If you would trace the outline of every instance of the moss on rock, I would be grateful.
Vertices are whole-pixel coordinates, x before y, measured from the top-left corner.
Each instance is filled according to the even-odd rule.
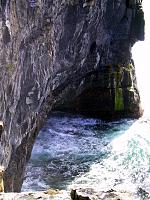
[[[115,111],[119,111],[124,110],[124,103],[123,92],[122,88],[116,88],[115,91]]]

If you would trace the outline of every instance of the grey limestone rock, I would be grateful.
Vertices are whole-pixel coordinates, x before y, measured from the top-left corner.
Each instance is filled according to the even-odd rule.
[[[112,189],[108,191],[97,191],[91,188],[86,188],[88,189],[80,189],[72,190],[71,192],[71,196],[72,200],[128,200],[126,199],[130,200],[134,200],[135,198],[135,197],[131,192],[123,191],[116,191]]]
[[[29,160],[33,145],[39,130],[44,122],[48,114],[52,110],[57,110],[70,111],[93,116],[112,119],[118,117],[137,117],[141,115],[139,94],[137,88],[135,73],[135,68],[131,54],[131,48],[137,40],[144,40],[144,22],[143,13],[140,2],[128,0],[93,0],[89,1],[85,0],[38,0],[34,1],[18,0],[2,0],[0,3],[0,103],[0,119],[4,124],[4,130],[1,136],[0,145],[0,165],[5,166],[5,174],[4,179],[5,191],[20,191],[23,179],[26,162]]]

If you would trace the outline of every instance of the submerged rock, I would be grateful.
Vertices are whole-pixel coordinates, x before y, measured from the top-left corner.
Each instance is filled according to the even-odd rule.
[[[150,199],[150,194],[144,189],[140,187],[139,186],[137,193],[141,198],[146,199]]]
[[[32,1],[18,0],[6,0],[0,2],[0,67],[1,71],[0,78],[0,119],[5,124],[5,129],[2,133],[0,142],[0,164],[4,166],[5,170],[4,179],[5,191],[20,191],[24,176],[25,166],[29,159],[33,145],[39,130],[44,122],[48,113],[52,110],[62,110],[69,111],[111,119],[124,116],[137,117],[141,115],[139,94],[137,88],[135,73],[135,67],[131,55],[131,48],[136,41],[144,39],[144,24],[143,13],[139,1],[133,1],[132,6],[129,1],[117,0],[93,0],[89,1],[67,0]]]

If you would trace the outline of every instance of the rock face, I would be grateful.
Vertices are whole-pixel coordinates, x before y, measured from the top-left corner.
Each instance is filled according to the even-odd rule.
[[[111,118],[127,116],[140,116],[140,100],[137,88],[136,81],[134,64],[131,57],[131,47],[136,41],[144,39],[144,21],[140,1],[136,0],[48,0],[1,0],[0,7],[0,66],[1,70],[0,79],[0,118],[4,125],[4,130],[0,136],[0,165],[5,166],[5,173],[4,177],[5,191],[20,191],[23,180],[23,176],[26,162],[29,160],[32,148],[39,129],[42,125],[50,110],[62,110],[76,112],[88,115]]]

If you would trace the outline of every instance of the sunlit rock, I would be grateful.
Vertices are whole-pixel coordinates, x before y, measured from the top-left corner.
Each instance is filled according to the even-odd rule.
[[[51,191],[50,193],[46,191],[36,192],[30,192],[14,193],[0,193],[0,200],[5,200],[3,199],[10,200],[36,200],[40,199],[45,200],[71,200],[71,198],[68,193],[64,191],[60,191],[56,193],[56,191],[52,189],[50,189]]]
[[[4,192],[4,184],[3,180],[4,172],[4,167],[0,166],[0,193],[3,192]]]

